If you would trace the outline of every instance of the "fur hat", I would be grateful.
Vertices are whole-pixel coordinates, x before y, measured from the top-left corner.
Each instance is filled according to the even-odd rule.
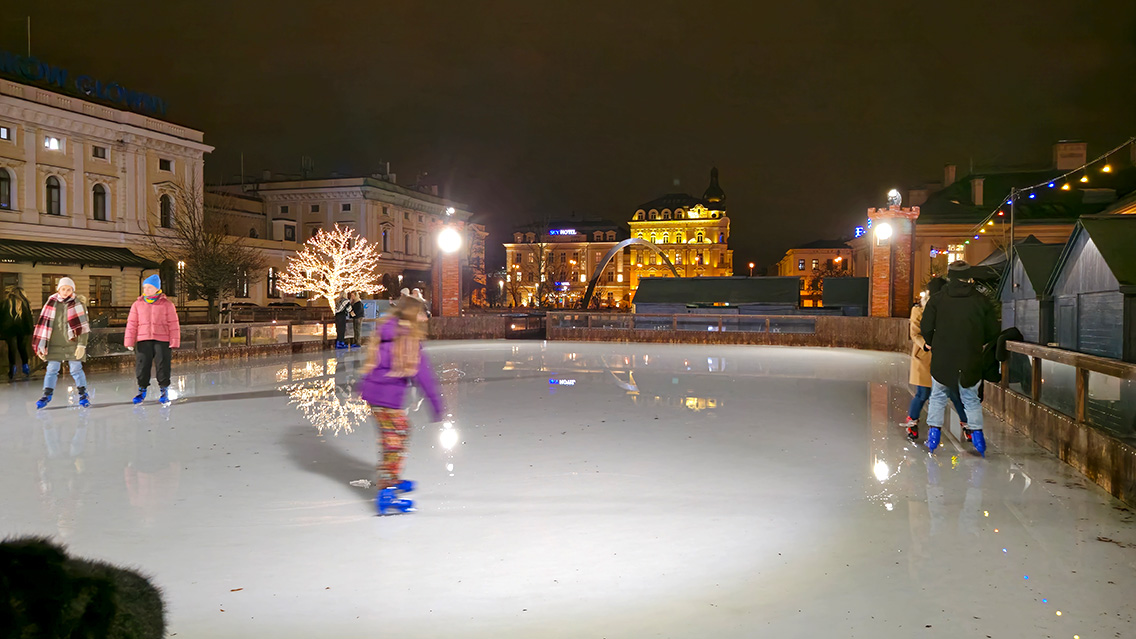
[[[57,291],[64,286],[70,286],[74,290],[76,289],[75,282],[69,277],[62,277],[58,282],[57,287]]]

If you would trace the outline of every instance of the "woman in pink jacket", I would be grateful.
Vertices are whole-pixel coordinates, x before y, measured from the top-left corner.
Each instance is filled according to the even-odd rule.
[[[155,274],[145,279],[142,285],[143,293],[131,306],[123,345],[136,353],[136,373],[139,392],[132,400],[136,405],[144,401],[151,378],[152,365],[156,359],[158,383],[161,391],[160,402],[166,405],[169,401],[168,393],[171,371],[171,349],[180,346],[180,325],[175,307],[161,291],[160,277]]]

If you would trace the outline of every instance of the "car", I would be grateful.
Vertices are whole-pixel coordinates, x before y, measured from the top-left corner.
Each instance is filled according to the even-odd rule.
[[[269,307],[284,308],[304,308],[304,306],[296,302],[272,302],[268,304]]]

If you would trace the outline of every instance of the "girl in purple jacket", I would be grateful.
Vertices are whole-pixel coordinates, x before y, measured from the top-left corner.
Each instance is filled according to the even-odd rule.
[[[392,507],[406,513],[413,510],[413,501],[399,498],[399,494],[413,491],[414,483],[401,477],[409,428],[405,407],[406,392],[412,383],[420,388],[429,401],[434,421],[440,420],[445,413],[436,377],[421,344],[426,332],[426,308],[422,302],[408,295],[402,295],[392,313],[384,318],[368,350],[364,376],[360,386],[362,398],[369,403],[378,423],[380,455],[376,485],[380,488],[375,502],[380,516]]]

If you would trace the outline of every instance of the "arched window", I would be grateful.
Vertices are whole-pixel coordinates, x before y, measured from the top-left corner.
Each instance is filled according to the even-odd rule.
[[[654,211],[650,211],[648,215],[648,219],[651,220],[656,220],[658,214]]]
[[[650,235],[650,242],[652,243],[656,243],[656,235],[653,231]]]
[[[46,181],[46,197],[47,213],[53,215],[61,215],[61,185],[59,180],[54,176],[49,176]]]
[[[107,221],[107,195],[105,187],[100,184],[96,184],[92,190],[92,214],[94,219],[100,221]]]
[[[173,207],[173,200],[171,196],[166,193],[159,198],[160,220],[160,226],[163,228],[173,228],[173,218],[174,214]]]
[[[669,242],[669,233],[664,232],[662,236],[662,243],[664,244],[668,244]]]
[[[249,237],[255,239],[259,237],[257,230],[254,228],[250,228],[249,233]]]
[[[671,211],[667,210],[663,212],[662,217],[665,220],[670,220],[672,216],[671,215]]]
[[[12,194],[12,180],[11,175],[6,168],[0,168],[0,209],[13,209]]]
[[[697,242],[700,243],[704,243],[704,235],[702,231],[697,232]]]
[[[603,232],[599,231],[595,231],[597,232],[594,232],[594,241],[601,241],[603,237]]]
[[[676,233],[676,237],[675,239],[676,243],[680,244],[684,242],[684,235],[681,231]]]
[[[718,243],[724,243],[724,234],[720,233],[719,232],[718,239]]]
[[[383,228],[382,233],[382,251],[389,252],[389,238],[390,232],[388,228]]]
[[[613,231],[608,231],[607,234],[607,241],[615,241],[616,239],[616,233]]]

